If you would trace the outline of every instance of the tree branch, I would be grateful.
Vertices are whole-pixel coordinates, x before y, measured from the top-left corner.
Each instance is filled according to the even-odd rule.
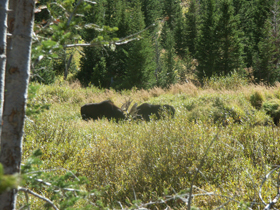
[[[263,203],[266,207],[265,206],[265,210],[267,210],[273,207],[277,201],[278,201],[280,197],[279,186],[278,187],[277,194],[273,201],[268,204],[263,200],[261,193],[262,187],[271,174],[280,168],[280,166],[277,167],[269,172],[265,177],[261,184],[259,192],[259,197]]]
[[[18,191],[28,192],[27,193],[34,195],[34,196],[39,198],[40,199],[45,201],[51,205],[55,210],[59,210],[52,201],[49,200],[49,199],[42,196],[36,193],[35,192],[25,188],[20,187],[19,186]]]
[[[271,202],[267,205],[266,206],[264,210],[268,210],[272,208],[274,208],[272,207],[276,204],[280,197],[280,192],[278,192],[278,193],[275,198],[274,198],[272,202]]]
[[[92,1],[86,0],[84,0],[85,2],[93,4],[95,4],[97,3]]]
[[[73,11],[70,15],[69,19],[68,17],[67,26],[71,25],[70,24],[71,20],[75,13],[78,7],[82,2],[84,0],[79,0],[77,4],[76,5],[76,6]]]
[[[126,44],[130,42],[136,40],[141,38],[138,38],[133,36],[136,36],[142,33],[147,30],[153,26],[155,26],[155,23],[154,23],[144,29],[138,32],[127,36],[123,38],[121,38],[117,41],[114,41],[108,42],[108,45],[113,45],[111,44],[119,45]],[[77,47],[87,47],[98,46],[102,46],[105,44],[103,43],[103,44],[99,42],[95,43],[91,43],[77,44],[68,44],[63,46],[64,48]],[[134,37],[135,38],[131,38],[133,37]]]

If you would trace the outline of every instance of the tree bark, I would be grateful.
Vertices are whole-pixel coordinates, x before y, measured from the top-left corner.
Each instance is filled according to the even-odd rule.
[[[2,124],[2,113],[3,109],[4,93],[4,80],[5,76],[6,56],[6,46],[7,28],[7,24],[8,4],[8,0],[0,0],[0,31],[2,31],[2,33],[0,33],[0,134],[1,136]],[[1,137],[0,139],[1,141]]]
[[[64,80],[66,80],[68,75],[68,73],[70,66],[72,60],[73,54],[71,54],[66,65],[65,66],[64,76]],[[66,57],[66,55],[64,56]],[[66,60],[68,59],[64,59]]]
[[[25,111],[29,78],[30,66],[31,45],[34,19],[34,7],[35,3],[34,0],[10,0],[9,4],[11,11],[8,15],[8,31],[12,36],[8,40],[5,82],[4,105],[3,115],[2,117],[3,123],[1,137],[1,142],[0,161],[4,167],[5,174],[11,174],[20,173],[22,146],[22,140],[24,124]],[[17,189],[14,189],[0,194],[0,210],[15,209],[16,203]]]

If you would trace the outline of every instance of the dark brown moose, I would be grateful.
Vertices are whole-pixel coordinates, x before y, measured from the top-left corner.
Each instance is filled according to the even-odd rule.
[[[131,101],[126,102],[121,108],[118,108],[112,101],[108,100],[98,103],[94,103],[86,104],[81,107],[81,113],[83,120],[93,119],[94,120],[100,119],[104,117],[108,119],[108,120],[115,119],[117,123],[120,120],[126,119],[126,114],[123,112],[126,111],[129,106],[131,102]]]
[[[173,106],[169,105],[154,105],[146,103],[144,103],[142,104],[136,108],[137,110],[136,112],[138,116],[142,116],[142,118],[146,121],[150,121],[150,116],[154,114],[156,117],[156,119],[160,119],[161,117],[162,111],[163,113],[165,109],[171,116],[173,118],[175,114],[175,110]]]

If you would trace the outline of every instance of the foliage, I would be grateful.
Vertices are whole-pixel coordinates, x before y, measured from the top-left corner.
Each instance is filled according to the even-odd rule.
[[[253,107],[256,107],[254,108],[260,109],[262,107],[263,103],[263,102],[265,99],[264,95],[260,91],[256,90],[250,97],[250,101]]]
[[[141,0],[141,5],[142,3],[141,9],[145,18],[145,25],[148,26],[156,22],[156,20],[161,18],[162,10],[162,1],[160,0],[156,0],[152,1],[148,0]]]
[[[198,61],[198,65],[197,70],[198,70],[197,75],[200,79],[204,77],[211,77],[216,71],[215,66],[215,62],[217,58],[217,35],[216,37],[217,29],[216,25],[217,23],[217,17],[216,8],[215,4],[213,0],[207,0],[202,2],[201,10],[201,22],[199,26],[196,47],[196,53],[195,57]]]
[[[73,209],[77,203],[81,202],[82,199],[86,201],[90,195],[90,193],[84,190],[83,187],[88,181],[83,177],[77,177],[73,172],[66,170],[62,168],[55,169],[53,168],[48,170],[44,169],[44,170],[41,169],[43,162],[39,157],[42,156],[42,152],[38,149],[33,152],[33,153],[24,163],[21,170],[23,182],[25,186],[26,185],[34,191],[40,192],[44,192],[44,196],[48,197],[59,209]],[[80,209],[89,209],[89,202],[83,202],[84,206]],[[50,203],[45,203],[43,207],[47,208],[51,207]],[[25,206],[29,206],[28,200],[27,198]]]
[[[163,87],[167,87],[170,85],[175,83],[175,48],[174,44],[175,45],[173,32],[166,26],[166,31],[167,35],[166,36],[166,40],[165,49],[166,51],[163,56],[164,63],[162,71],[161,71],[159,76],[160,78],[160,86]],[[166,22],[164,26],[167,25],[167,23]]]
[[[114,50],[110,49],[110,46],[96,49],[84,49],[84,56],[81,60],[81,70],[77,75],[78,78],[82,83],[85,86],[92,84],[98,87],[105,88],[111,87],[115,89],[129,89],[133,87],[142,88],[148,88],[155,85],[154,67],[152,43],[151,42],[148,34],[145,32],[137,37],[137,40],[130,42],[125,45],[117,46]],[[119,30],[112,34],[118,37],[125,37],[141,30],[145,28],[144,18],[141,9],[141,5],[139,1],[131,2],[121,1],[105,2],[96,7],[96,15],[87,17],[88,21],[92,21],[96,20],[103,24],[109,25],[112,27],[117,26]],[[98,33],[92,33],[92,30],[85,30],[83,36],[86,39],[91,37],[91,39],[99,35]],[[103,20],[98,19],[97,16],[101,16],[104,9],[106,11],[105,16]]]
[[[244,74],[244,67],[253,69],[252,73],[256,82],[266,82],[271,85],[279,80],[278,58],[277,47],[279,32],[278,26],[279,18],[279,3],[273,0],[264,1],[260,0],[252,1],[236,0],[232,1],[226,0],[206,0],[199,3],[194,0],[181,2],[177,0],[160,1],[134,0],[136,1],[120,0],[115,1],[103,0],[93,4],[88,1],[62,1],[52,2],[48,0],[44,0],[39,3],[36,11],[42,11],[36,14],[35,35],[33,45],[32,64],[32,81],[37,81],[47,84],[53,83],[56,77],[60,76],[67,70],[85,86],[94,85],[101,88],[128,89],[134,87],[146,89],[157,86],[165,87],[180,80],[169,79],[166,74],[177,76],[181,66],[190,58],[196,59],[198,65],[192,73],[191,77],[197,76],[201,81],[214,75],[226,75],[235,71]],[[110,43],[138,32],[147,27],[150,27],[145,33],[141,33],[129,40],[124,41],[125,45],[115,45]],[[73,50],[66,50],[67,44],[81,44],[86,43],[93,45],[89,48],[77,48]],[[80,70],[77,63],[70,62],[73,54],[75,59],[81,55]],[[82,54],[77,56],[77,49]],[[69,61],[71,65],[67,68]],[[152,23],[157,27],[152,27]]]
[[[241,42],[241,38],[242,32],[238,28],[239,20],[239,16],[234,16],[234,9],[231,1],[227,0],[221,0],[219,8],[221,14],[218,18],[217,23],[217,42],[218,54],[216,60],[214,72],[211,74],[220,74],[222,73],[226,75],[234,71],[239,71],[240,73],[243,67],[243,62],[242,58],[243,54],[243,46]]]
[[[20,181],[20,179],[18,175],[4,175],[4,170],[2,165],[0,162],[0,193],[1,193],[12,188],[13,188],[17,187]]]
[[[264,35],[260,40],[258,44],[259,53],[255,56],[254,63],[254,67],[255,71],[254,73],[257,81],[265,81],[273,85],[277,81],[279,81],[279,72],[280,70],[278,66],[279,60],[280,59],[278,49],[279,49],[280,29],[279,27],[280,7],[279,3],[275,2],[272,8],[273,12],[273,17],[267,19],[264,25],[264,29],[262,30]]]
[[[90,12],[94,3],[90,1],[77,1],[71,0],[65,1],[61,0],[53,2],[54,1],[45,0],[39,3],[36,11],[40,13],[43,11],[42,15],[37,15],[35,20],[34,37],[32,53],[32,81],[39,81],[46,84],[53,83],[54,81],[54,76],[64,74],[66,67],[68,72],[75,72],[78,67],[74,64],[71,65],[71,60],[74,53],[75,55],[75,50],[67,50],[67,44],[81,44],[83,41],[81,35],[83,30],[90,28],[101,32],[99,33],[98,37],[93,37],[95,38],[87,41],[91,43],[102,46],[107,44],[113,40],[115,41],[119,39],[110,36],[111,33],[117,30],[117,28],[106,26],[101,27],[94,23],[85,21],[83,16]]]
[[[40,85],[30,84],[28,88],[28,101],[26,111],[26,115],[29,116],[36,116],[34,115],[38,114],[46,109],[50,109],[48,108],[52,105],[49,104],[41,103],[36,100],[36,94],[38,90],[40,87]]]
[[[216,90],[231,89],[233,90],[236,89],[240,88],[242,86],[246,86],[248,82],[247,78],[234,71],[228,75],[214,75],[208,79],[209,78],[205,78],[203,83],[204,83],[205,88],[212,88]]]
[[[263,103],[263,107],[267,114],[268,114],[273,118],[274,122],[274,123],[278,125],[280,117],[280,100],[278,99],[271,99],[267,101],[266,101]]]
[[[196,52],[195,49],[197,35],[198,13],[198,7],[196,1],[197,0],[191,0],[190,3],[188,10],[188,11],[185,16],[186,16],[186,40],[187,47],[190,53],[194,56]]]
[[[81,88],[77,82],[71,84],[60,82],[51,86],[43,85],[37,90],[35,98],[38,102],[47,103],[52,103],[49,109],[29,117],[33,121],[26,121],[23,154],[23,162],[27,165],[31,152],[39,148],[42,152],[40,159],[44,164],[36,166],[35,171],[42,171],[36,174],[37,178],[61,186],[57,175],[65,177],[63,171],[54,170],[49,177],[40,173],[47,170],[62,168],[71,171],[77,176],[85,176],[89,182],[79,186],[88,191],[95,190],[95,196],[87,197],[84,201],[76,202],[74,206],[77,209],[87,205],[88,200],[101,208],[119,208],[121,203],[123,208],[136,208],[145,207],[162,209],[168,207],[179,209],[187,209],[181,198],[186,198],[194,174],[210,142],[218,133],[218,137],[210,149],[198,176],[194,181],[194,194],[200,196],[193,200],[193,205],[201,209],[214,208],[223,205],[230,209],[236,209],[240,206],[250,204],[251,208],[259,208],[258,185],[272,165],[279,165],[280,153],[278,145],[280,133],[279,127],[271,126],[272,118],[264,111],[264,100],[262,108],[258,109],[251,105],[250,97],[257,91],[266,98],[270,98],[275,100],[279,91],[278,87],[269,88],[264,86],[256,87],[252,85],[238,86],[233,90],[233,86],[226,86],[216,90],[204,88],[198,89],[190,84],[175,85],[167,89],[135,90],[129,90],[118,92],[111,90],[101,90],[95,87]],[[170,104],[176,108],[175,119],[167,119],[148,122],[125,121],[117,124],[104,119],[96,121],[82,121],[80,114],[80,108],[84,103],[97,102],[110,98],[118,107],[129,97],[139,104],[145,101],[155,104]],[[275,196],[273,182],[269,182],[263,189],[265,201]],[[55,198],[58,194],[52,191],[43,190],[47,187],[42,182],[40,188],[46,196]],[[30,205],[39,209],[43,204],[35,198]],[[38,193],[38,188],[32,185],[32,181],[28,181],[27,186]],[[24,197],[19,196],[19,206],[26,202]],[[72,176],[68,176],[69,182],[77,180]],[[211,196],[204,192],[215,192]],[[152,201],[156,202],[148,205]]]

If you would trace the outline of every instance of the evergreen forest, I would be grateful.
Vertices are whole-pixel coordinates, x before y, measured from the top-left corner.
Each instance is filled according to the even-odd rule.
[[[135,88],[140,89],[148,89],[154,87],[168,87],[172,84],[193,81],[197,84],[203,85],[204,81],[214,76],[226,76],[235,72],[255,83],[261,83],[272,85],[279,80],[279,41],[280,37],[279,28],[280,15],[279,2],[275,0],[179,0],[100,0],[89,6],[79,7],[79,11],[75,11],[71,23],[63,22],[66,12],[60,11],[59,2],[55,5],[49,0],[41,0],[39,6],[48,5],[48,9],[43,9],[36,14],[36,22],[35,31],[43,36],[44,39],[33,42],[33,59],[32,80],[47,84],[53,83],[59,76],[73,80],[78,79],[83,86],[95,86],[101,88],[111,88],[118,90]],[[69,11],[76,7],[77,1],[61,1],[60,6]],[[121,43],[111,42],[109,42],[133,35],[131,39]],[[81,47],[83,43],[99,43],[92,46]],[[82,44],[71,48],[68,44],[78,44]],[[52,17],[52,24],[49,22]]]

